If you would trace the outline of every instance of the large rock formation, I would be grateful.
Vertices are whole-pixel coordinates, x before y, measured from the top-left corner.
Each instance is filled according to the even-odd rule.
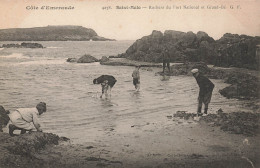
[[[163,35],[160,31],[153,31],[151,35],[142,38],[136,41],[133,45],[128,48],[126,52],[123,56],[127,58],[140,61],[155,62],[162,62],[161,53],[164,48],[168,48],[170,54],[170,58],[171,62],[199,61],[212,62],[212,61],[209,57],[214,51],[214,46],[215,40],[207,35],[205,32],[198,32],[196,35],[192,32],[187,32],[187,33],[176,31],[170,30],[166,30]]]
[[[80,26],[48,26],[46,27],[24,28],[2,29],[0,31],[0,41],[69,41],[67,40],[74,41],[91,41],[89,40],[98,41],[110,41],[111,39],[106,38],[98,36],[96,32],[93,29],[87,28]]]
[[[259,69],[260,51],[260,37],[254,37],[243,35],[239,35],[227,33],[223,37],[216,41],[206,33],[199,31],[196,35],[192,32],[183,32],[171,30],[167,30],[163,33],[159,31],[153,31],[151,35],[142,37],[135,42],[127,49],[125,53],[118,55],[118,57],[124,57],[133,60],[151,62],[162,62],[162,58],[161,53],[164,48],[168,48],[170,55],[170,62],[198,62],[202,61],[208,64],[213,64],[217,66],[226,67],[232,66],[248,68],[255,69]]]
[[[216,59],[215,65],[218,66],[227,67],[231,66],[238,67],[253,69],[258,69],[259,67],[260,52],[259,51],[260,37],[253,37],[245,35],[241,35],[226,33],[220,39],[216,41],[216,52],[218,52],[218,56]],[[258,48],[258,53],[257,51]]]

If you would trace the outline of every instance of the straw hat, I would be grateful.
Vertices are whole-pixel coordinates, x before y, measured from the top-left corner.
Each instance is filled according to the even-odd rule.
[[[198,73],[200,71],[197,69],[192,69],[191,72],[193,74]]]

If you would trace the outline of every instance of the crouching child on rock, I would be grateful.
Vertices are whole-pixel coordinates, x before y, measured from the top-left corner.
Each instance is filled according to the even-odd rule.
[[[21,134],[27,133],[25,132],[27,131],[31,131],[35,128],[37,129],[35,130],[42,132],[42,130],[38,120],[38,116],[42,114],[47,111],[46,107],[46,103],[42,102],[38,103],[35,108],[22,108],[16,109],[16,110],[11,112],[9,115],[11,123],[10,125],[9,123],[9,134],[12,136],[14,136],[13,130],[21,130]]]
[[[201,112],[202,108],[202,104],[204,104],[204,114],[207,115],[208,107],[209,104],[211,100],[212,94],[214,88],[214,84],[206,77],[201,74],[200,74],[198,69],[192,69],[191,72],[195,78],[200,89],[199,91],[198,102],[198,108],[197,110],[198,116],[202,116],[203,114]]]

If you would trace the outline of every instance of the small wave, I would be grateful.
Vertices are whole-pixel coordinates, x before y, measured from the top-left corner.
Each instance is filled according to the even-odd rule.
[[[22,62],[18,64],[20,65],[39,65],[54,64],[64,64],[67,62],[63,60],[63,59],[61,60],[40,60],[32,61]]]
[[[0,51],[4,49],[5,48],[0,48]]]
[[[4,55],[0,56],[0,58],[9,58],[22,59],[30,59],[30,57],[26,56],[22,55],[24,54],[18,53],[14,53],[10,55]]]

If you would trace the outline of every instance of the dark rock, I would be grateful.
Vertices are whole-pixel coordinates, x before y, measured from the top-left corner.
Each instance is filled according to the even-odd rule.
[[[216,52],[218,52],[218,56],[216,59],[215,65],[217,66],[228,67],[232,66],[237,67],[252,69],[259,69],[259,65],[260,53],[256,51],[260,48],[258,46],[260,43],[260,37],[254,37],[243,35],[241,35],[226,33],[220,39],[216,41]]]
[[[222,95],[228,98],[249,99],[254,98],[260,98],[259,92],[260,90],[260,86],[259,79],[256,77],[248,74],[242,73],[231,73],[227,78],[225,82],[231,84],[233,84],[219,91]]]
[[[42,44],[36,43],[26,43],[24,42],[20,44],[3,44],[2,47],[5,48],[43,48]]]
[[[161,53],[164,48],[168,48],[170,54],[170,58],[171,62],[182,61],[180,62],[189,61],[195,61],[206,60],[211,61],[206,54],[200,54],[205,52],[205,50],[211,50],[205,53],[212,54],[215,48],[210,46],[211,43],[214,43],[214,39],[210,37],[204,32],[198,32],[196,35],[192,32],[187,32],[187,33],[176,31],[170,30],[166,30],[163,35],[160,31],[153,31],[151,35],[142,38],[138,40],[131,46],[127,50],[124,56],[127,58],[140,61],[153,62],[162,62]]]
[[[105,57],[107,56],[102,56],[102,58],[98,61],[102,62],[106,62],[109,61],[109,58]]]
[[[1,140],[0,149],[1,154],[0,157],[0,167],[43,167],[44,161],[38,158],[38,153],[48,145],[57,145],[61,139],[56,135],[55,134],[39,132],[35,132],[23,134],[18,136],[10,137],[10,135],[6,133],[1,133],[0,131],[0,142]],[[45,166],[48,167],[50,166]]]
[[[67,62],[77,62],[78,61],[77,58],[69,58],[68,57]]]
[[[37,43],[27,43],[23,42],[22,44],[21,42],[21,46],[24,48],[43,48],[43,46],[41,44]]]
[[[4,109],[4,107],[0,105],[0,132],[2,132],[2,126],[6,126],[8,123],[10,119],[8,115],[7,116],[8,112]]]
[[[183,118],[183,119],[187,120],[195,117],[197,114],[191,113],[186,113],[186,111],[177,111],[174,115],[173,113],[173,117]]]
[[[138,61],[153,62],[162,62],[161,54],[164,48],[168,48],[171,62],[204,62],[207,64],[214,64],[215,66],[226,67],[234,66],[235,67],[241,67],[251,69],[258,69],[260,61],[260,37],[254,37],[243,35],[229,34],[231,33],[224,34],[220,39],[216,41],[206,33],[199,31],[196,35],[192,32],[188,32],[186,33],[178,31],[170,30],[166,30],[163,35],[160,31],[153,31],[151,35],[142,37],[142,38],[137,40],[127,49],[125,53],[121,54],[121,59],[122,57]]]
[[[90,55],[85,55],[81,57],[77,60],[77,63],[88,63],[97,62],[98,60],[98,59]]]
[[[216,126],[220,126],[221,130],[231,132],[229,133],[242,134],[249,136],[253,136],[255,135],[259,132],[259,128],[260,114],[257,114],[245,112],[241,112],[223,113],[223,112],[219,110],[220,111],[216,114],[210,114],[206,116],[201,118],[201,121],[206,121],[204,122],[210,123],[214,122],[215,127]]]

